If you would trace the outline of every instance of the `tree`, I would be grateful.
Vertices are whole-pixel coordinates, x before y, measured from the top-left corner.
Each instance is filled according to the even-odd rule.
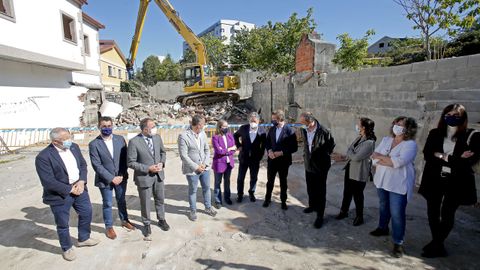
[[[334,63],[339,65],[343,68],[351,71],[360,69],[364,64],[364,60],[367,56],[368,42],[371,36],[375,34],[373,29],[367,31],[364,37],[360,39],[354,39],[350,37],[348,33],[343,33],[336,38],[340,41],[340,47],[335,54],[333,61]]]
[[[480,24],[478,21],[472,28],[461,32],[447,45],[446,53],[446,57],[461,56],[467,55],[476,54],[480,53]]]
[[[275,23],[269,22],[265,25],[249,31],[244,29],[236,33],[231,42],[229,62],[238,69],[242,69],[247,68],[256,70],[262,73],[265,78],[271,77],[275,73],[281,74],[293,72],[295,68],[295,54],[296,48],[303,34],[307,34],[313,32],[316,26],[313,17],[313,8],[307,9],[307,15],[302,18],[298,18],[295,12],[289,18],[287,22],[279,22]]]
[[[167,54],[167,55],[160,65],[157,72],[157,82],[160,81],[177,81],[182,80],[182,68],[180,64],[175,62],[172,58],[170,54]]]
[[[159,56],[151,55],[150,56],[146,58],[142,65],[141,74],[142,81],[145,85],[150,86],[151,86],[155,85],[158,81],[158,71],[160,67],[161,63],[158,57]]]
[[[432,56],[431,51],[431,41],[432,36],[442,29],[447,31],[451,36],[460,28],[464,29],[471,27],[480,12],[480,0],[392,0],[402,7],[406,13],[406,17],[414,22],[414,29],[418,29],[421,31],[424,42],[424,48],[427,60],[430,60]]]
[[[214,68],[214,70],[217,70],[228,62],[228,45],[224,44],[225,37],[218,37],[208,34],[200,38],[204,44],[206,49],[207,56],[210,63]],[[196,59],[195,53],[189,48],[184,55],[183,58],[180,62],[185,64],[188,63],[195,63]]]

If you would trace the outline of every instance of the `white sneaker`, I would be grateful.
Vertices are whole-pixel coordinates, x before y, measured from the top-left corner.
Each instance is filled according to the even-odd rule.
[[[100,240],[99,240],[92,238],[90,238],[86,240],[81,242],[78,242],[78,247],[89,247],[97,245],[99,242],[100,244]]]
[[[65,260],[70,261],[72,261],[76,259],[76,255],[74,249],[73,251],[73,247],[63,252],[62,256]]]

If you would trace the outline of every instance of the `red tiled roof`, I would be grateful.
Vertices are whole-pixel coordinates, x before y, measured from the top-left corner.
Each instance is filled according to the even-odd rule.
[[[121,50],[114,40],[101,40],[99,41],[100,47],[100,53],[104,53],[111,50],[111,49],[115,49],[124,62],[127,63],[126,59]]]
[[[84,12],[82,12],[82,17],[84,22],[88,23],[98,29],[105,29],[105,26],[103,24],[91,17],[87,14]]]

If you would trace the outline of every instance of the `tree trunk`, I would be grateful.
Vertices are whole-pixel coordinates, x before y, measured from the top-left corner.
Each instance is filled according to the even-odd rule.
[[[427,60],[428,61],[432,60],[431,59],[431,55],[430,40],[430,36],[426,35],[425,36],[425,49]]]

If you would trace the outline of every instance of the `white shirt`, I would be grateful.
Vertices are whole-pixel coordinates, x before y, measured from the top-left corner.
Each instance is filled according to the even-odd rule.
[[[250,141],[253,143],[257,135],[258,129],[258,128],[254,130],[252,129],[250,129],[249,132]]]
[[[222,136],[225,146],[225,148],[228,154],[228,147],[226,135],[224,135]],[[226,159],[227,163],[231,162],[230,161],[229,157],[228,156],[227,154]]]
[[[113,137],[105,138],[102,137],[104,142],[105,143],[110,154],[113,159],[114,156],[114,152],[113,141]]]
[[[199,150],[201,150],[200,147],[201,147],[200,140],[200,134],[195,134],[197,133],[193,132],[195,140],[196,143]]]
[[[309,131],[308,127],[307,130],[306,128],[307,136],[308,145],[309,147],[309,151],[311,152],[313,141],[313,140],[315,136],[316,131],[316,127],[312,130],[314,131]]]
[[[67,170],[68,177],[69,179],[69,183],[72,184],[77,181],[79,180],[79,171],[76,159],[72,152],[69,149],[63,150],[55,146]]]
[[[407,199],[410,199],[413,192],[413,188],[415,183],[415,172],[414,163],[417,152],[417,145],[415,140],[411,140],[403,141],[391,150],[391,146],[394,138],[389,136],[384,138],[374,151],[384,155],[388,155],[391,159],[394,167],[390,167],[377,164],[374,179],[374,183],[377,188],[381,188],[388,191],[403,195],[407,194]]]

